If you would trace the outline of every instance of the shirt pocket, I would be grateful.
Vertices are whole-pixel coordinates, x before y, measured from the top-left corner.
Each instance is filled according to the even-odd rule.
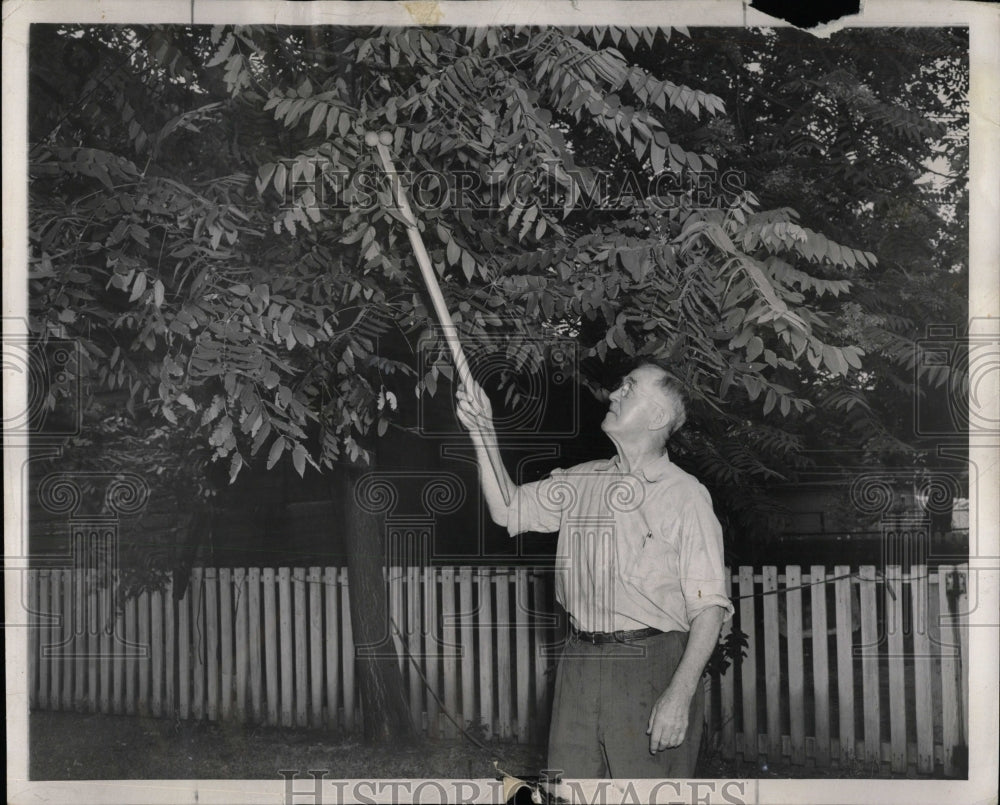
[[[661,599],[664,594],[681,591],[680,568],[680,542],[675,531],[647,534],[641,542],[630,564],[626,575],[631,583],[643,596],[655,601]]]

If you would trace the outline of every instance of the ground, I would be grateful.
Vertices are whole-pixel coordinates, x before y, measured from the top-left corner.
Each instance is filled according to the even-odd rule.
[[[425,741],[410,749],[363,747],[358,741],[321,731],[281,729],[161,719],[58,712],[34,712],[29,722],[31,780],[111,779],[281,779],[280,770],[329,770],[329,777],[339,779],[366,778],[495,778],[494,761],[511,773],[537,776],[544,756],[542,746],[488,743],[484,750],[467,741]]]
[[[281,779],[280,771],[327,770],[331,779],[435,778],[440,779],[496,778],[494,763],[513,776],[537,778],[544,767],[544,746],[489,742],[483,749],[467,741],[425,741],[410,749],[364,747],[355,740],[320,731],[279,729],[109,715],[35,711],[29,718],[30,774],[31,780],[117,779]],[[762,767],[726,761],[716,755],[703,753],[697,776],[705,778],[885,777],[860,768],[845,771],[785,765]]]

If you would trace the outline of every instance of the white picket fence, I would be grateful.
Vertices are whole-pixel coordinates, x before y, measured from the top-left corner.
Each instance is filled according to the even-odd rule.
[[[711,679],[714,706],[710,709],[709,726],[724,757],[805,765],[874,768],[886,763],[890,771],[932,774],[938,768],[947,776],[963,776],[962,747],[967,747],[968,701],[967,567],[913,565],[907,573],[898,566],[888,566],[883,575],[873,566],[827,568],[787,566],[781,574],[776,566],[742,567],[731,578],[731,593],[738,613],[729,628],[740,628],[748,637],[747,655],[737,667]]]
[[[175,603],[171,590],[145,592],[126,602],[123,612],[110,607],[107,590],[98,589],[82,571],[41,569],[30,571],[30,605],[37,627],[32,630],[31,707],[214,720],[235,718],[274,726],[355,729],[362,715],[356,684],[356,653],[391,652],[396,657],[406,683],[413,722],[430,736],[457,736],[460,728],[474,727],[478,735],[527,742],[544,734],[549,692],[547,673],[555,651],[550,577],[524,568],[389,568],[389,622],[381,645],[356,647],[352,631],[346,568],[195,568],[183,598]]]
[[[355,730],[363,717],[356,686],[357,654],[390,650],[401,668],[414,723],[430,737],[457,738],[460,726],[486,738],[542,743],[546,734],[553,665],[562,640],[551,594],[551,572],[525,568],[451,567],[387,569],[390,623],[379,646],[356,647],[351,627],[345,568],[194,568],[184,597],[176,603],[169,588],[127,600],[121,611],[84,571],[61,569],[30,570],[30,703],[32,708],[216,720],[236,719],[274,726]],[[960,774],[968,713],[965,567],[888,567],[883,575],[873,567],[765,567],[741,567],[730,578],[737,615],[732,624],[750,637],[746,657],[721,676],[707,677],[709,734],[723,757],[820,766],[885,765],[896,772]]]

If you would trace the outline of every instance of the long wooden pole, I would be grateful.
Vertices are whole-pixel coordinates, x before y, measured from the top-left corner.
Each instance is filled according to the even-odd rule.
[[[395,200],[405,222],[408,237],[437,316],[442,325],[445,338],[454,359],[460,383],[467,386],[471,378],[470,369],[460,342],[457,331],[445,301],[404,190],[387,146],[391,141],[391,136],[384,132],[380,134],[369,132],[365,143],[376,148],[384,171],[389,178]],[[486,444],[481,433],[472,433],[473,440],[485,449],[505,503],[510,506],[511,495],[497,446]]]

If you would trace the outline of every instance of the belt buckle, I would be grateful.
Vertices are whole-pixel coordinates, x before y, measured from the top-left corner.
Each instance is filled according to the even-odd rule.
[[[628,635],[630,634],[629,630],[616,630],[612,633],[615,641],[623,644],[628,642]]]

